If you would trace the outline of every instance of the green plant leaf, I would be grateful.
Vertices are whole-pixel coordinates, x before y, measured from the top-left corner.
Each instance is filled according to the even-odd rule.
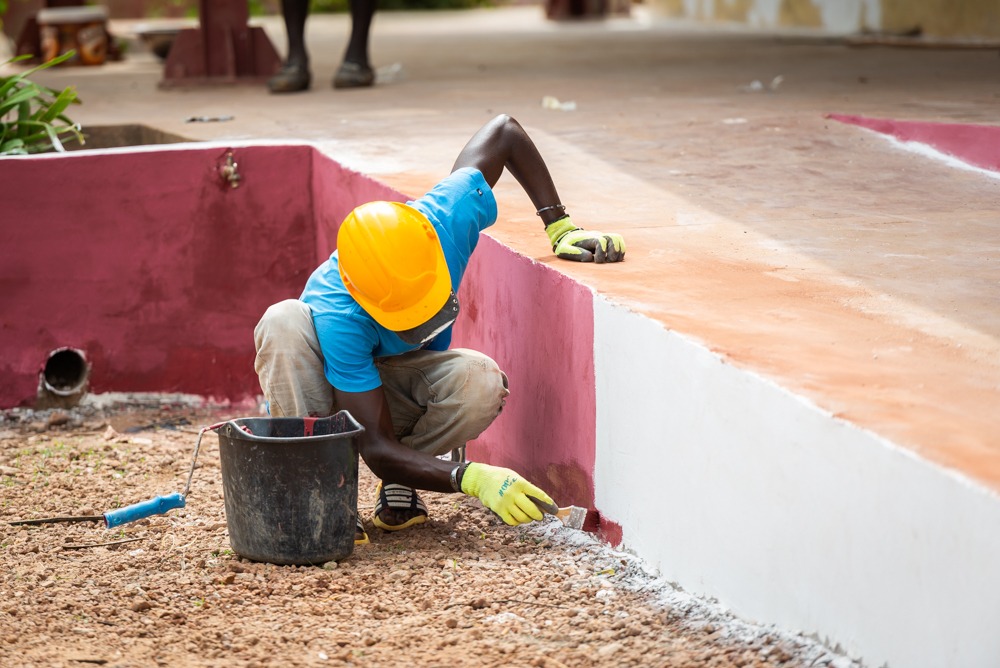
[[[51,125],[46,125],[45,128],[50,140],[52,147],[58,152],[65,152],[65,149],[63,145],[58,136],[58,134],[55,130]]]
[[[85,145],[85,138],[81,131],[79,124],[69,124],[67,125],[56,129],[57,133],[61,135],[71,135],[62,140],[63,142],[75,140],[79,142],[80,145]]]
[[[8,147],[2,153],[6,155],[32,153],[53,150],[61,152],[65,151],[63,136],[67,142],[75,139],[82,144],[84,139],[79,126],[63,114],[70,104],[79,103],[75,87],[69,85],[60,91],[36,84],[27,79],[26,75],[59,64],[73,55],[69,53],[20,74],[0,79],[0,146]],[[7,62],[14,62],[24,58],[18,58]]]
[[[51,60],[45,62],[15,76],[19,76],[22,79],[39,71],[46,69],[64,62],[76,54],[75,50],[72,50]],[[9,63],[33,57],[29,55],[27,56],[22,56],[6,61]]]
[[[0,84],[0,100],[3,100],[12,89],[16,87],[19,82],[24,78],[19,75],[12,76],[0,79],[1,83]]]
[[[26,122],[31,120],[31,106],[29,101],[26,100],[21,102],[18,106],[17,121],[20,127],[24,128]],[[23,132],[20,128],[18,133],[23,136],[26,132],[26,128]]]
[[[27,153],[25,146],[23,141],[17,138],[0,143],[0,155],[23,155]]]
[[[18,125],[20,135],[15,138],[24,143],[25,146],[30,146],[40,141],[47,139],[47,133],[44,124],[34,121],[28,121]]]
[[[0,118],[4,117],[9,113],[20,106],[24,102],[29,100],[37,96],[37,92],[30,87],[26,87],[21,89],[0,103]]]
[[[74,87],[68,87],[63,90],[49,107],[38,119],[43,122],[49,123],[59,116],[73,101],[76,97],[76,92]]]
[[[57,128],[43,124],[38,124],[37,131],[21,139],[30,152],[42,152],[54,147],[50,140],[50,131],[54,132],[58,135],[71,134],[73,135],[61,141],[63,144],[67,141],[74,139],[78,140],[81,144],[85,143],[82,135],[73,127],[69,127]]]
[[[24,79],[24,73],[19,73],[6,77],[0,78],[0,100],[6,92],[8,90],[19,82]],[[11,64],[20,61],[34,57],[29,54],[25,54],[11,59],[2,64],[5,65]]]

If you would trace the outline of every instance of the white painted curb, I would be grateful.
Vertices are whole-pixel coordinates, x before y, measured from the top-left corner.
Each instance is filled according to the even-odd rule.
[[[709,350],[647,318],[595,296],[595,358],[597,405],[596,505],[603,515],[622,526],[624,545],[689,592],[716,598],[744,617],[819,636],[869,665],[916,668],[1000,667],[1000,498],[982,487],[838,418],[751,372],[734,367]]]

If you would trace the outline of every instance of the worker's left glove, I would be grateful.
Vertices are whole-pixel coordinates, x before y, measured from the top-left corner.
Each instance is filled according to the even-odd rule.
[[[581,229],[574,225],[570,217],[566,216],[547,225],[545,229],[557,257],[573,261],[603,263],[608,262],[618,262],[624,259],[626,249],[623,237],[616,233],[605,233]]]
[[[522,478],[514,470],[477,463],[470,463],[465,470],[461,482],[461,488],[464,493],[478,498],[507,524],[512,526],[543,519],[543,513],[530,497],[535,497],[547,503],[553,504],[552,499],[543,491]]]

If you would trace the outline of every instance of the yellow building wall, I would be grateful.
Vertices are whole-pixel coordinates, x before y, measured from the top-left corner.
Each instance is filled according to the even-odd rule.
[[[742,23],[755,28],[811,28],[842,34],[862,32],[883,32],[889,34],[910,34],[917,32],[925,36],[943,38],[1000,38],[1000,1],[996,0],[647,0],[657,12],[673,17],[709,22]]]

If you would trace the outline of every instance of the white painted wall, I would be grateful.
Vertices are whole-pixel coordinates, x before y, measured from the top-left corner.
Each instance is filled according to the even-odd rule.
[[[665,329],[661,325],[596,296],[595,301],[595,362],[597,390],[596,504],[601,513],[622,526],[624,545],[690,592],[714,597],[746,618],[819,635],[873,666],[995,668],[1000,665],[1000,497],[839,419],[762,378],[728,364],[701,345]]]
[[[882,12],[882,0],[811,0],[813,5],[818,8],[823,24],[823,30],[835,33],[853,33],[865,28],[875,30],[881,28]],[[749,9],[747,21],[750,26],[762,29],[779,27],[778,21],[782,4],[786,0],[756,0]],[[706,18],[716,16],[716,11],[723,8],[729,0],[684,0],[683,7],[686,16],[692,18]]]
[[[853,33],[862,28],[878,29],[881,24],[881,0],[812,0],[812,4],[819,9],[824,30],[837,33]],[[755,0],[750,15],[750,24],[759,27],[777,27],[781,6],[784,0]]]

